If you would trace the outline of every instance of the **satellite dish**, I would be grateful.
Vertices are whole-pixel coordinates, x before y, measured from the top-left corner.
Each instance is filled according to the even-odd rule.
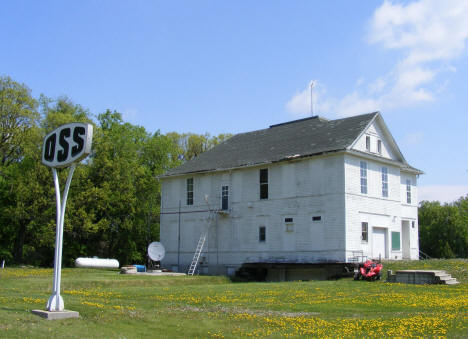
[[[165,249],[163,245],[159,242],[153,242],[148,246],[148,250],[147,251],[149,256],[152,261],[160,261],[164,258],[165,254]]]

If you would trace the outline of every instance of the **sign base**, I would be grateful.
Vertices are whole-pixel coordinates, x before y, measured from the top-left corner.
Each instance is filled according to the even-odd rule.
[[[47,303],[46,309],[49,311],[55,312],[64,310],[64,305],[63,298],[59,295],[57,296],[57,294],[53,294],[49,299]],[[58,297],[58,302],[57,304],[57,299]]]
[[[72,318],[79,318],[79,312],[67,310],[59,311],[36,310],[35,310],[30,311],[34,314],[44,318],[48,320],[56,320]]]

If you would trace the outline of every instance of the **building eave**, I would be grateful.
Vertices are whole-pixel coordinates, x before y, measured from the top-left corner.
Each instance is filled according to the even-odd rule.
[[[267,165],[280,163],[287,162],[291,162],[303,160],[307,158],[311,158],[321,156],[328,156],[333,154],[337,154],[344,153],[346,149],[335,150],[315,153],[314,154],[296,155],[289,156],[278,160],[263,162],[245,164],[240,166],[225,168],[210,169],[173,174],[166,174],[156,177],[159,179],[166,179],[171,178],[188,176],[196,174],[215,173],[219,172],[223,172],[241,169],[250,168],[261,167]]]
[[[411,166],[406,163],[396,160],[385,158],[377,155],[371,154],[356,150],[346,150],[346,153],[352,155],[359,157],[364,159],[371,160],[382,163],[399,167],[401,171],[419,175],[424,173],[424,172]]]

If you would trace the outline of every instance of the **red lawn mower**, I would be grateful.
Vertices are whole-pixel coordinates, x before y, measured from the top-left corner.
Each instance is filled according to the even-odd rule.
[[[355,271],[354,276],[354,280],[361,280],[359,279],[371,281],[380,280],[381,278],[381,271],[383,267],[382,263],[371,261],[373,260],[367,260],[366,262],[362,263],[360,263],[357,271]]]

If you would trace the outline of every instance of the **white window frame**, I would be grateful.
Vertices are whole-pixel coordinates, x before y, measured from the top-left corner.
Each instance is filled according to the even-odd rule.
[[[194,179],[192,178],[187,178],[186,181],[186,193],[187,197],[186,201],[187,205],[193,205],[194,201]]]
[[[411,188],[411,181],[410,179],[406,179],[406,200],[407,204],[411,204],[412,199]]]
[[[368,135],[366,135],[366,149],[369,153],[371,150],[371,137]]]
[[[368,194],[367,175],[367,162],[365,161],[360,161],[360,188],[361,194]]]
[[[259,229],[258,238],[259,242],[261,243],[265,243],[266,241],[266,226],[259,226],[258,231]],[[263,230],[263,240],[262,237],[262,228]]]
[[[284,220],[285,224],[285,228],[286,232],[292,232],[294,227],[294,218],[292,217],[285,217]]]
[[[259,187],[260,189],[259,196],[261,200],[267,200],[269,197],[269,173],[268,168],[263,168],[259,170]],[[266,181],[262,182],[262,174],[261,176],[262,171],[266,171],[263,173],[266,173]],[[262,187],[266,187],[266,197],[262,197]]]
[[[381,168],[382,189],[382,196],[384,197],[388,197],[389,192],[388,191],[388,168],[384,166],[384,167]]]
[[[229,186],[227,185],[222,185],[221,203],[221,209],[224,210],[228,210],[229,208]],[[222,208],[224,207],[223,204],[224,198],[226,198],[226,208]]]
[[[361,222],[361,242],[363,242],[368,243],[369,231],[368,222]]]
[[[377,141],[377,150],[378,154],[382,154],[382,142],[379,138]]]

